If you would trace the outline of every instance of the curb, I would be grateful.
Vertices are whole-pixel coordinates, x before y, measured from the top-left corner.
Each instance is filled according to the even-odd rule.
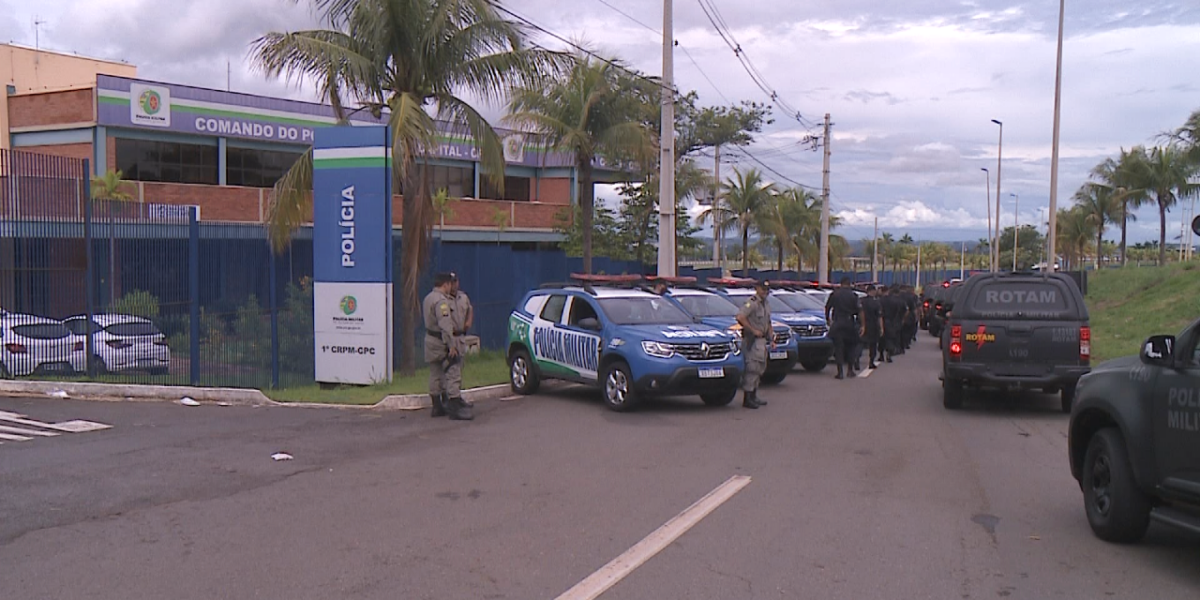
[[[219,388],[126,384],[109,384],[86,382],[12,381],[0,380],[0,394],[20,396],[53,396],[59,392],[66,392],[70,399],[104,401],[176,402],[185,397],[189,397],[200,402],[242,406],[262,406],[304,408],[371,409],[415,411],[430,408],[431,402],[427,394],[390,395],[372,405],[329,404],[273,401],[258,389]],[[472,403],[503,398],[512,394],[509,383],[463,390],[463,398]]]
[[[270,399],[258,389],[218,388],[204,388],[176,386],[124,384],[109,384],[85,382],[17,381],[0,381],[0,393],[25,396],[49,396],[61,391],[67,393],[72,399],[111,401],[131,400],[136,401],[176,401],[184,397],[190,397],[200,402],[221,403],[245,406],[275,406],[280,404]]]

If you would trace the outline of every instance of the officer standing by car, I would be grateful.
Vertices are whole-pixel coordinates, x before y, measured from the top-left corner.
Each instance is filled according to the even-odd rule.
[[[882,305],[879,300],[878,288],[872,285],[868,290],[868,296],[862,300],[862,310],[864,321],[863,327],[864,337],[863,342],[868,350],[869,360],[869,369],[877,368],[876,360],[882,362],[884,358],[883,351],[881,344],[883,333],[883,314]]]
[[[903,329],[903,347],[906,351],[916,340],[918,329],[918,312],[920,305],[920,300],[912,286],[904,286],[902,293],[902,298],[905,303],[907,311],[904,322]]]
[[[767,281],[756,281],[755,286],[755,295],[742,307],[737,316],[737,320],[742,329],[745,363],[745,371],[742,383],[744,395],[743,408],[754,409],[767,405],[767,401],[758,399],[757,395],[760,379],[766,368],[770,349],[774,349],[773,330],[770,309],[767,301],[769,290]]]
[[[453,420],[473,420],[471,406],[461,398],[461,372],[462,362],[459,336],[455,333],[454,299],[452,293],[455,284],[453,275],[449,273],[438,273],[434,279],[435,288],[425,298],[422,305],[422,313],[426,330],[424,358],[430,369],[429,387],[431,400],[434,407],[434,416],[438,416],[438,405],[442,405],[444,412]]]
[[[452,301],[452,314],[454,325],[454,333],[457,344],[458,362],[461,376],[461,369],[465,368],[466,346],[465,337],[472,327],[473,321],[473,307],[467,294],[461,290],[461,283],[456,273],[450,271],[451,289],[449,295]],[[446,416],[447,396],[444,392],[439,400],[434,398],[431,416],[436,417]]]
[[[881,299],[884,321],[884,330],[885,348],[887,355],[886,360],[887,364],[893,362],[893,357],[902,353],[902,343],[901,330],[905,314],[907,309],[905,304],[899,296],[899,285],[893,285],[888,288]]]
[[[826,320],[829,325],[834,344],[834,355],[837,368],[836,378],[840,380],[845,378],[847,373],[852,379],[855,375],[854,354],[861,333],[860,326],[864,321],[858,297],[854,292],[849,278],[842,278],[839,287],[830,294],[825,309]]]

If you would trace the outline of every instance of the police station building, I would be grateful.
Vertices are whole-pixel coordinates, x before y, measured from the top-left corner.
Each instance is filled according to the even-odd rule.
[[[273,184],[312,143],[315,129],[336,123],[331,106],[98,74],[91,84],[8,95],[8,138],[12,149],[90,160],[95,174],[120,169],[136,202],[154,205],[199,206],[202,221],[240,225],[260,225],[266,216]],[[501,130],[507,164],[502,192],[481,171],[478,152],[469,135],[444,129],[428,160],[434,190],[445,189],[453,200],[439,231],[449,241],[557,242],[553,229],[558,215],[577,197],[577,176],[570,155],[545,150],[534,136]],[[354,125],[382,125],[362,109],[349,117]],[[600,182],[617,180],[619,174],[599,163],[596,175]],[[401,210],[395,210],[394,224],[400,226]]]

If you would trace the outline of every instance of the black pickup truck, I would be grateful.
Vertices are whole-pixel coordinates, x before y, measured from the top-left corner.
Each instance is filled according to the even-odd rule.
[[[1104,362],[1078,382],[1078,397],[1069,426],[1069,455],[1072,474],[1082,487],[1088,521],[1096,536],[1108,541],[1130,543],[1142,538],[1151,520],[1200,534],[1200,321],[1195,322],[1178,336],[1154,336],[1146,341],[1139,355]]]
[[[996,273],[970,277],[955,293],[943,334],[943,404],[946,409],[961,409],[967,390],[988,388],[1004,390],[1040,389],[1048,393],[1061,393],[1061,409],[1069,414],[1075,397],[1077,380],[1090,370],[1090,332],[1088,311],[1078,287],[1072,279],[1062,274]]]

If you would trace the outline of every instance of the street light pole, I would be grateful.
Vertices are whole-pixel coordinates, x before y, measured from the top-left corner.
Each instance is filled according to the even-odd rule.
[[[989,272],[995,272],[995,263],[993,255],[992,230],[993,232],[992,219],[991,199],[990,192],[990,171],[986,168],[980,168],[986,175],[985,202],[985,206],[987,210],[988,217],[989,261]]]
[[[878,217],[876,216],[874,220],[874,230],[873,247],[871,268],[872,276],[871,282],[874,283],[878,282],[878,272],[877,268],[878,250],[878,241],[879,237],[878,230]]]
[[[1003,123],[995,118],[991,121],[999,126],[998,158],[997,161],[997,185],[995,206],[996,216],[994,239],[996,242],[993,247],[993,252],[995,256],[993,267],[993,272],[999,271],[999,250],[998,245],[1000,234],[1000,208],[1001,192],[1002,158]]]
[[[1019,195],[1012,193],[1009,195],[1014,198],[1014,236],[1013,263],[1012,272],[1017,272],[1018,239],[1019,229]]]
[[[1060,0],[1060,8],[1057,50],[1057,58],[1055,91],[1051,175],[1049,205],[1048,234],[1048,259],[1053,265],[1056,261],[1057,201],[1058,171],[1061,111],[1061,90],[1065,0]]]
[[[664,0],[663,19],[663,70],[661,118],[661,144],[658,258],[657,273],[661,276],[676,276],[675,191],[674,124],[673,47],[673,0]]]

